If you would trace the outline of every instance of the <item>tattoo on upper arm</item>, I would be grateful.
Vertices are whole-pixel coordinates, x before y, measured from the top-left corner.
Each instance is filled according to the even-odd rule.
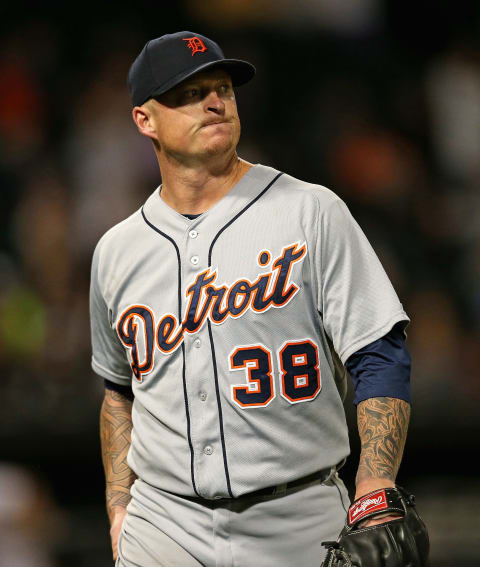
[[[127,455],[131,440],[132,420],[131,416],[132,402],[127,398],[118,392],[106,389],[100,416],[100,432],[102,452],[102,458],[106,480],[106,498],[109,515],[114,506],[126,506],[130,499],[130,488],[136,477],[127,464]]]
[[[401,461],[406,438],[410,414],[410,405],[403,400],[383,397],[365,400],[358,405],[357,412],[358,429],[361,442],[361,449],[360,462],[357,475],[357,483],[368,478],[386,478],[395,480]]]

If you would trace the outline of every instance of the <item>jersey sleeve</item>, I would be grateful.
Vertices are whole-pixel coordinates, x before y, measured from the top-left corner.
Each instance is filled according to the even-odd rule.
[[[318,276],[319,286],[318,309],[322,316],[325,330],[344,365],[349,356],[358,350],[385,335],[396,323],[403,322],[403,329],[408,325],[409,320],[386,273],[368,240],[343,201],[337,198],[326,206],[319,223],[319,245]]]
[[[98,245],[93,256],[92,264],[90,290],[90,313],[92,356],[92,369],[100,376],[118,384],[126,386],[131,385],[131,369],[125,351],[115,331],[110,324],[111,317],[109,309],[101,290],[99,260],[100,254]]]

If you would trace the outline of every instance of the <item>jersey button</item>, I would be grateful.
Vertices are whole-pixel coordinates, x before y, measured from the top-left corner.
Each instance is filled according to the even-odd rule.
[[[198,236],[198,232],[195,230],[191,230],[189,233],[189,237],[193,239],[197,237]]]
[[[199,261],[199,257],[197,256],[192,256],[190,260],[193,265],[197,265]]]
[[[198,338],[194,340],[193,344],[195,348],[200,348],[201,344],[201,340]]]
[[[207,393],[205,392],[201,392],[200,395],[200,400],[202,401],[206,401],[207,397]]]
[[[204,453],[207,455],[211,455],[213,452],[213,448],[209,445],[204,448]]]

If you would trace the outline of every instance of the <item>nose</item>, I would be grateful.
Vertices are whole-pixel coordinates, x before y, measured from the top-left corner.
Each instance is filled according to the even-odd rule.
[[[225,110],[225,104],[221,97],[220,98],[218,94],[215,89],[212,89],[204,99],[204,107],[206,112],[213,112],[220,115],[224,114]]]

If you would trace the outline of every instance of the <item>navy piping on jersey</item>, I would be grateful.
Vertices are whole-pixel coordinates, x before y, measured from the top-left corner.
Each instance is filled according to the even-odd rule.
[[[218,380],[218,376],[215,351],[210,321],[207,319],[207,325],[212,355],[212,361],[214,373],[214,383],[217,402],[220,430],[220,434],[226,479],[227,489],[231,498],[233,498],[233,493],[231,489],[231,485],[227,457],[223,420],[223,415]]]
[[[196,489],[194,469],[194,451],[191,436],[191,427],[189,411],[188,396],[186,381],[185,348],[183,343],[181,344],[182,350],[183,362],[182,375],[187,426],[187,435],[191,458],[191,479],[193,488],[198,497],[200,495]],[[178,313],[179,321],[182,321],[181,308],[181,272],[180,253],[177,245],[172,238],[157,228],[146,218],[144,211],[142,206],[142,216],[147,225],[163,237],[170,241],[173,245],[176,251],[178,266]]]
[[[218,232],[211,243],[208,258],[208,265],[211,266],[211,258],[213,247],[220,234],[242,215],[245,211],[263,196],[271,187],[284,172],[281,172],[275,176],[275,177],[265,188],[261,193],[250,202],[225,225]]]
[[[221,401],[218,382],[218,375],[214,343],[213,338],[210,321],[208,319],[207,322],[211,347],[214,373],[215,388],[217,399],[220,427],[221,440],[226,478],[229,495],[233,498],[233,494],[231,488],[229,471],[228,467],[227,454],[224,434],[223,419]],[[283,173],[281,171],[261,192],[227,223],[218,231],[210,246],[208,257],[208,266],[211,266],[211,258],[214,245],[221,233],[225,230],[268,191]]]

